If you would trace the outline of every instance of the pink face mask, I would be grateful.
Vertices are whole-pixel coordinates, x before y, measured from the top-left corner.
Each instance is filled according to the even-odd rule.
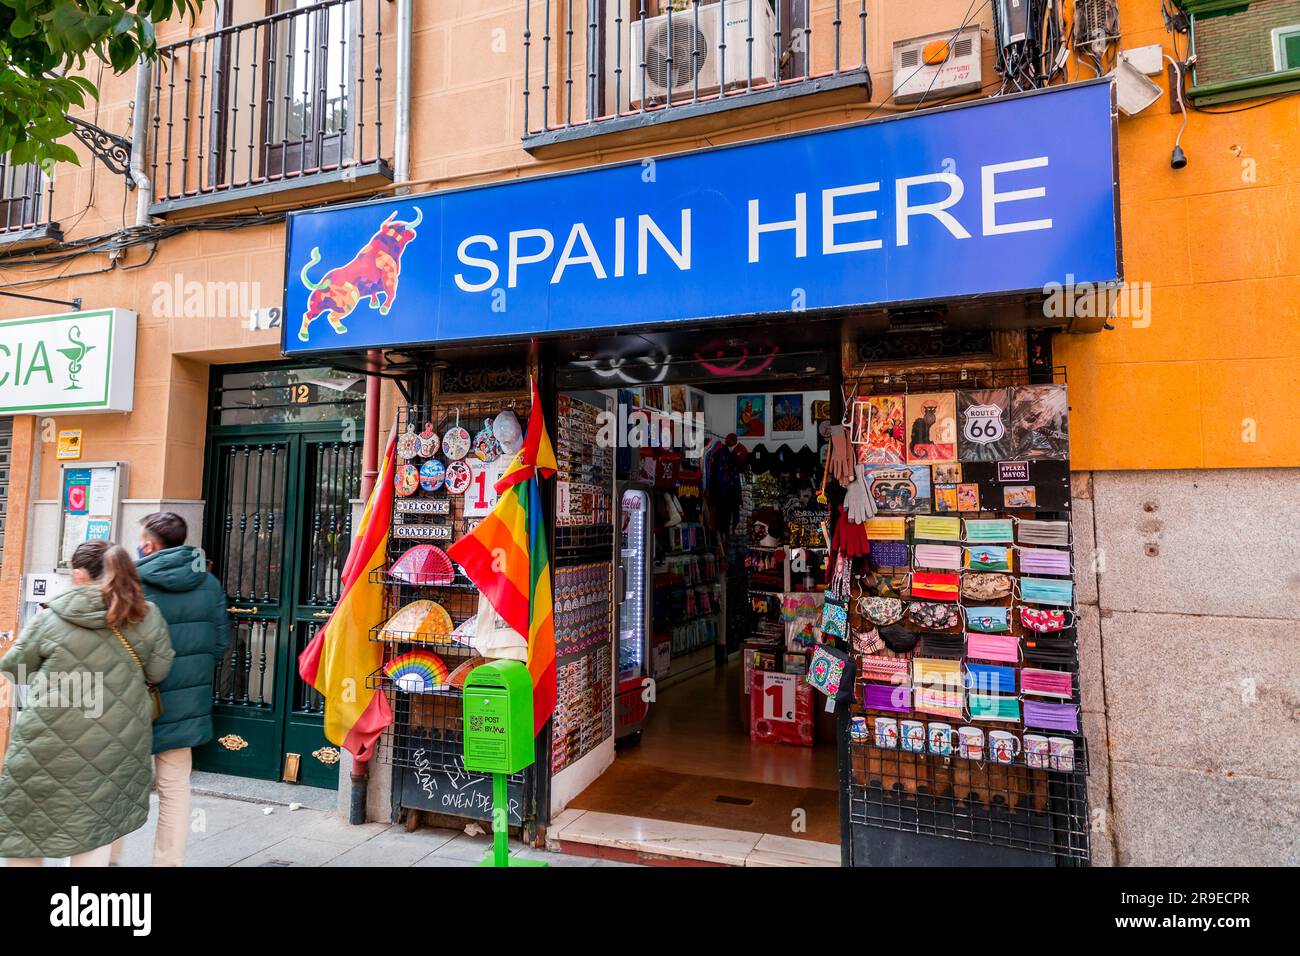
[[[1024,668],[1021,672],[1021,687],[1023,693],[1035,695],[1068,699],[1073,696],[1073,676],[1068,672],[1031,668]]]
[[[984,634],[968,632],[966,656],[971,659],[1017,663],[1019,659],[1019,639],[1013,635]]]

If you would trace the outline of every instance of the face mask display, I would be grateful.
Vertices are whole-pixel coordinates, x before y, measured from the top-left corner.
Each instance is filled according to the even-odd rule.
[[[1022,577],[1019,581],[1019,595],[1021,600],[1028,603],[1053,605],[1069,607],[1073,602],[1073,581]]]
[[[1017,539],[1019,543],[1034,546],[1052,546],[1067,547],[1070,543],[1070,525],[1068,521],[1022,520],[1018,524]]]
[[[971,693],[967,695],[968,707],[971,719],[989,721],[1018,722],[1020,718],[1020,700],[1015,696],[993,696]]]
[[[929,568],[949,570],[958,570],[962,568],[962,550],[959,546],[951,545],[917,544],[915,548],[914,566],[920,568]]]
[[[968,573],[962,576],[961,592],[962,596],[973,600],[984,601],[1000,600],[1011,596],[1013,587],[1011,577],[1005,574],[989,573]]]
[[[1014,694],[1016,690],[1016,669],[1012,667],[969,663],[965,667],[965,685],[968,691],[985,695],[998,694]]]
[[[1011,519],[966,519],[965,524],[965,541],[970,542],[986,543],[991,542],[1000,542],[1011,543],[1013,539],[1013,523]]]
[[[873,543],[878,540],[906,540],[906,517],[876,517],[868,520],[864,523],[864,529],[868,537]]]
[[[1009,608],[998,606],[993,607],[968,607],[964,608],[967,630],[975,632],[991,634],[1005,633],[1010,631]]]
[[[1033,668],[1024,668],[1021,673],[1022,693],[1033,695],[1068,699],[1073,696],[1073,675],[1068,672]]]
[[[1078,708],[1072,704],[1050,704],[1033,701],[1024,701],[1024,725],[1028,727],[1078,733]]]
[[[961,518],[951,517],[917,516],[914,520],[913,529],[913,535],[915,539],[950,541],[959,541],[961,537]]]
[[[939,601],[958,601],[960,580],[957,574],[915,572],[912,578],[911,595],[916,598]]]
[[[912,692],[910,687],[868,683],[864,685],[864,694],[863,705],[865,709],[900,712],[906,712],[912,710]]]
[[[872,540],[871,545],[871,557],[877,567],[904,568],[909,566],[911,557],[910,550],[907,544],[902,541],[885,540],[881,541]]]
[[[1004,546],[980,546],[966,549],[966,564],[972,571],[1010,571],[1010,549]]]
[[[967,658],[1008,662],[1017,662],[1019,658],[1019,641],[1014,635],[997,635],[974,633],[967,633]]]
[[[1071,557],[1069,551],[1048,549],[1028,548],[1021,548],[1018,553],[1020,572],[1027,574],[1069,575],[1071,571]]]
[[[1018,611],[1022,625],[1030,630],[1040,633],[1048,633],[1062,630],[1069,625],[1069,619],[1066,612],[1027,607],[1021,606]]]

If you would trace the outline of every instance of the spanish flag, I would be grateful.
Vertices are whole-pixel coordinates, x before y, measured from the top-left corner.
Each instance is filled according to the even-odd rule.
[[[379,476],[365,508],[341,576],[341,596],[325,625],[319,629],[298,659],[300,677],[325,697],[324,728],[327,739],[351,752],[358,762],[368,761],[373,755],[376,741],[393,718],[385,693],[367,686],[367,677],[382,665],[383,645],[369,640],[369,628],[384,619],[384,586],[370,580],[370,571],[384,567],[391,517],[395,468],[395,434],[387,445]]]
[[[540,397],[535,380],[532,387],[532,406],[523,446],[494,488],[500,496],[497,504],[472,532],[450,546],[448,552],[502,618],[516,632],[527,637],[527,664],[534,690],[534,734],[539,732],[556,705],[556,670],[551,575],[539,482],[540,478],[553,476],[558,466],[545,426]]]

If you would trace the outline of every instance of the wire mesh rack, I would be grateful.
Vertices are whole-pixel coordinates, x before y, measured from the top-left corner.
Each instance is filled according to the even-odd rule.
[[[1073,750],[1069,763],[1060,755],[1020,753],[1005,763],[994,761],[983,748],[981,760],[877,746],[873,738],[851,741],[850,819],[853,823],[897,831],[945,837],[1048,854],[1064,859],[1087,861],[1090,857],[1088,809],[1086,789],[1087,747],[1083,736],[1069,736]],[[1072,770],[1052,769],[1058,766],[1073,766]]]
[[[386,566],[370,571],[370,580],[384,587],[384,619],[371,627],[369,638],[385,646],[383,664],[367,677],[368,686],[382,690],[388,695],[394,718],[381,738],[378,759],[389,765],[426,774],[436,770],[458,780],[472,780],[482,775],[466,774],[463,765],[462,715],[463,679],[473,667],[484,662],[461,636],[478,613],[479,591],[458,566],[448,561],[423,572],[395,571],[393,566],[413,547],[430,544],[443,549],[473,529],[479,518],[467,513],[466,494],[451,491],[445,483],[433,491],[421,489],[408,496],[394,498],[394,532],[389,535]],[[423,431],[427,422],[440,437],[457,424],[473,437],[503,409],[513,410],[522,423],[528,415],[527,396],[484,399],[450,400],[400,407],[397,416],[397,434]],[[397,659],[416,651],[436,654],[448,678],[431,690],[415,691],[388,674]],[[397,612],[423,601],[431,604],[407,615],[403,623],[389,623]],[[417,466],[430,459],[447,460],[443,447],[435,456],[417,455],[406,462]],[[510,776],[510,783],[526,785],[532,770]],[[476,457],[472,449],[466,459]]]

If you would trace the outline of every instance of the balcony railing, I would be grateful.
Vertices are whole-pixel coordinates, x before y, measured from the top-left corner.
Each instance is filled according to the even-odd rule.
[[[523,137],[526,148],[732,108],[836,89],[864,87],[869,95],[866,0],[525,0],[523,111]]]
[[[363,173],[389,174],[383,156],[391,154],[392,131],[385,122],[385,107],[391,113],[392,91],[383,83],[387,56],[382,13],[392,5],[380,0],[326,0],[223,29],[163,47],[152,78],[151,144],[148,153],[156,210],[235,198],[235,193],[268,192],[285,186],[346,180]]]
[[[33,164],[12,164],[6,156],[0,156],[0,241],[13,240],[35,231],[48,231],[52,228],[53,180]]]

